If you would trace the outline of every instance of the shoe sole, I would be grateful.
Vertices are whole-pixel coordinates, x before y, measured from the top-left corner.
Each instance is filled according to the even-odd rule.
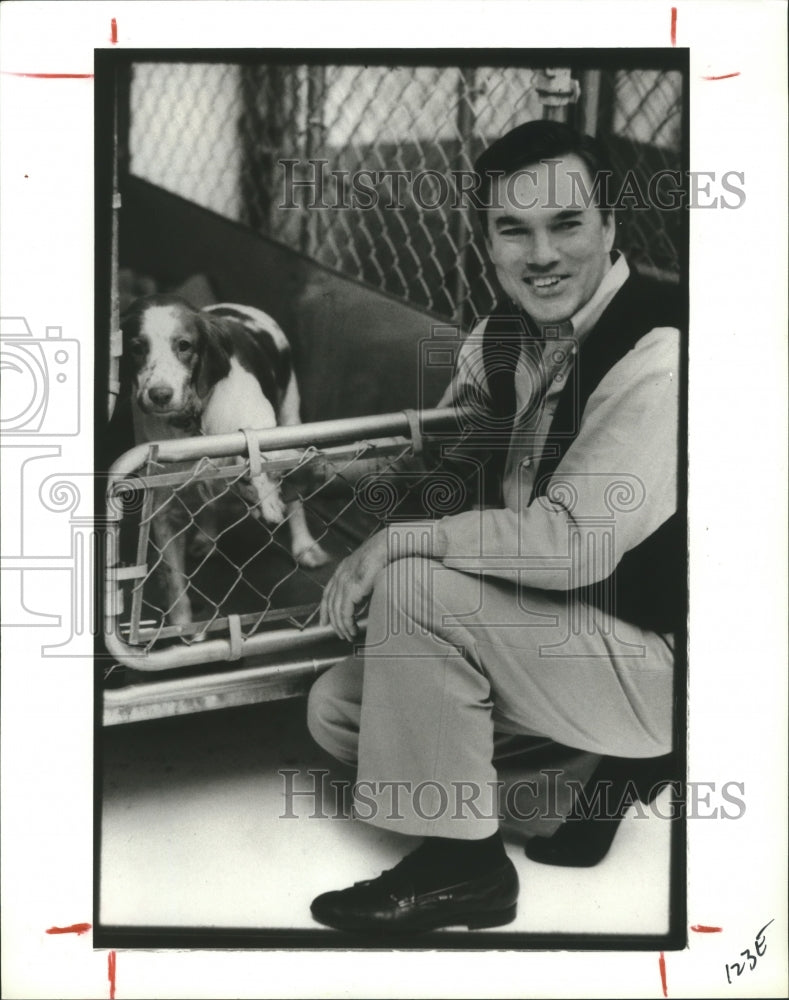
[[[515,920],[517,913],[517,903],[505,909],[491,914],[478,914],[466,921],[461,921],[466,925],[469,930],[481,929],[509,924]]]
[[[368,922],[332,922],[331,918],[323,919],[312,912],[313,918],[324,925],[340,931],[358,933],[381,934],[389,932],[400,935],[411,933],[422,933],[464,925],[469,931],[506,925],[514,921],[517,915],[517,902],[510,906],[493,911],[452,915],[451,919],[442,919],[438,916],[432,921],[426,920],[422,923],[396,922],[387,922],[379,924]]]
[[[604,855],[590,859],[586,859],[565,855],[548,856],[544,855],[536,855],[525,851],[526,856],[535,863],[550,866],[558,867],[581,868],[590,868],[595,867],[603,861],[608,853],[608,850]]]

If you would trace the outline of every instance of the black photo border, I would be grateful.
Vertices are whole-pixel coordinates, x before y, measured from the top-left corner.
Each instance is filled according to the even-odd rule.
[[[117,80],[130,64],[143,62],[332,65],[551,67],[571,64],[574,69],[652,69],[680,71],[683,79],[681,161],[683,179],[689,170],[690,102],[689,48],[557,48],[435,49],[207,49],[95,49],[94,55],[95,219],[94,441],[95,471],[107,471],[109,454],[107,404],[109,355],[112,219],[114,98]],[[663,935],[623,934],[528,934],[494,930],[481,935],[459,932],[393,938],[353,935],[322,929],[257,928],[135,927],[100,924],[103,772],[102,677],[107,654],[99,627],[94,641],[94,681],[93,948],[156,949],[435,951],[676,951],[687,945],[687,820],[680,796],[671,825],[671,847],[668,931]],[[685,630],[676,636],[675,736],[680,774],[687,773],[687,618]],[[680,435],[680,507],[687,530],[688,340],[686,321],[682,344]],[[682,211],[679,285],[687,321],[689,289],[688,263],[690,222],[688,209]],[[103,621],[103,567],[98,567],[96,584],[96,621]],[[105,478],[98,473],[95,478],[94,510],[103,511]]]

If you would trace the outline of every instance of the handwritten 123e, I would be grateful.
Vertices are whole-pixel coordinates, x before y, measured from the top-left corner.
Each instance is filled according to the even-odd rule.
[[[751,952],[749,948],[740,953],[745,959],[744,963],[734,962],[726,965],[726,976],[730,985],[732,982],[732,972],[736,973],[736,977],[739,977],[745,970],[747,964],[751,971],[756,967],[757,961],[757,955],[760,959],[765,954],[766,948],[766,941],[763,934],[774,920],[774,918],[759,930],[754,939],[754,947],[757,954],[755,955]]]

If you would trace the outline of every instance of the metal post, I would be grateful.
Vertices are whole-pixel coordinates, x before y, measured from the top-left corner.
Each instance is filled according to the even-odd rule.
[[[580,131],[592,136],[597,135],[601,82],[601,70],[588,70],[581,73],[581,78],[580,82],[581,88],[579,101],[577,105],[578,125]]]
[[[572,78],[572,70],[568,68],[546,68],[537,72],[535,79],[535,87],[543,107],[543,119],[548,120],[566,122],[569,116],[569,110],[568,105],[577,101],[580,88],[578,81]]]
[[[616,73],[611,71],[599,72],[598,93],[598,103],[595,135],[604,141],[613,134],[613,129],[616,101]]]
[[[325,134],[324,113],[326,90],[326,68],[322,66],[313,66],[308,69],[307,116],[305,142],[305,169],[310,161],[320,157],[325,150]],[[320,210],[305,208],[302,218],[300,241],[300,248],[304,253],[315,256],[321,244]]]
[[[121,205],[121,196],[119,190],[119,171],[118,167],[119,145],[118,112],[119,90],[116,73],[114,81],[113,118],[113,154],[111,253],[110,297],[110,327],[108,420],[112,418],[120,387],[119,381],[120,359],[122,352],[122,336],[120,328],[119,285],[118,279],[119,261],[119,213]]]
[[[282,154],[285,122],[289,112],[285,105],[284,69],[278,66],[240,66],[240,89],[242,110],[237,123],[239,144],[242,152],[240,179],[242,221],[257,232],[272,234],[277,201],[275,187],[277,182],[276,169],[277,157]]]
[[[475,111],[473,102],[475,86],[475,68],[461,68],[459,72],[457,91],[457,114],[456,125],[458,136],[458,151],[455,169],[462,170],[472,167],[472,163],[469,148],[473,138],[475,119]],[[463,303],[468,285],[466,274],[466,263],[469,227],[467,217],[468,208],[456,207],[452,219],[452,237],[458,249],[453,294],[453,299],[455,310],[455,322],[463,326]]]

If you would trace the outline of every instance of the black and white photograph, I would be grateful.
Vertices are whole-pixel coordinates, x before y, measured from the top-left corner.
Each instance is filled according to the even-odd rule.
[[[41,247],[42,281],[79,271],[62,319],[55,308],[3,307],[4,631],[42,658],[43,717],[61,723],[79,690],[82,719],[70,767],[80,769],[72,812],[51,821],[85,831],[36,948],[91,954],[96,996],[781,995],[786,917],[773,887],[785,877],[778,804],[769,800],[784,742],[780,642],[746,615],[742,588],[763,589],[762,614],[780,615],[781,573],[725,577],[746,512],[736,513],[735,474],[747,457],[746,431],[719,416],[725,397],[741,410],[758,356],[770,357],[763,396],[781,399],[780,310],[746,352],[737,336],[746,313],[733,283],[723,235],[744,257],[757,188],[720,123],[721,106],[701,97],[729,86],[731,115],[742,118],[733,45],[700,61],[681,7],[660,8],[661,37],[584,32],[578,4],[461,4],[468,42],[450,30],[440,47],[423,47],[419,8],[434,31],[446,4],[346,3],[135,5],[162,14],[159,30],[125,6],[100,8],[108,36],[92,48],[92,65],[60,74],[7,69],[2,86],[85,86],[93,95],[77,136],[88,146],[89,169],[57,197],[69,219],[84,209],[82,259],[69,259],[71,222]],[[330,9],[400,16],[392,31],[315,30]],[[57,757],[48,787],[67,795],[68,737],[36,744],[39,767]],[[765,816],[763,871],[754,860],[756,816]],[[268,9],[286,12],[288,26],[267,40]],[[46,995],[19,976],[8,996]],[[79,881],[80,913],[65,909],[69,883]],[[304,46],[293,30],[301,19],[317,18]],[[17,801],[26,780],[17,770],[4,788]],[[64,984],[62,996],[85,995],[84,976]],[[726,881],[756,895],[739,909]],[[785,251],[766,265],[785,284]],[[372,971],[376,960],[395,970],[388,985]],[[767,500],[759,536],[781,503]],[[624,4],[586,6],[622,16]],[[777,309],[773,292],[752,307]],[[69,670],[77,685],[57,698]]]
[[[108,449],[105,637],[99,764],[102,784],[99,896],[102,936],[151,941],[186,931],[221,943],[223,934],[318,945],[524,947],[531,941],[684,945],[682,830],[686,589],[684,397],[687,347],[687,52],[504,51],[446,52],[431,66],[420,52],[310,53],[216,55],[172,53],[108,62],[113,75],[112,178],[110,297],[121,335],[109,354],[109,422],[97,440]]]

